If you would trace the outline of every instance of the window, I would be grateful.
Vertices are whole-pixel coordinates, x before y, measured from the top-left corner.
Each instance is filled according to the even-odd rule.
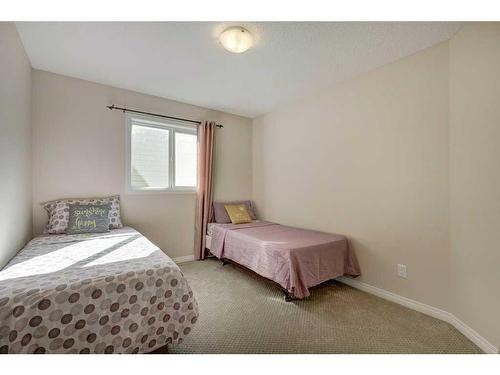
[[[129,191],[195,191],[197,183],[197,127],[147,116],[127,115],[127,186]]]

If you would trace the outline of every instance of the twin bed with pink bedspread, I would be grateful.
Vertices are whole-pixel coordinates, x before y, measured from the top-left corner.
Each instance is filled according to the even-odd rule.
[[[287,300],[294,298],[304,298],[309,296],[309,288],[335,278],[346,275],[355,277],[360,275],[360,268],[354,252],[350,248],[347,239],[340,235],[290,227],[259,220],[246,224],[211,224],[208,233],[207,247],[213,255],[220,259],[233,261],[255,272],[260,275],[276,282],[284,288]]]

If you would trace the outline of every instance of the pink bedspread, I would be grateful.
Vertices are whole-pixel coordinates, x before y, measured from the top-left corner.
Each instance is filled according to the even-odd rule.
[[[212,237],[211,252],[219,258],[229,259],[252,270],[257,273],[278,283],[297,298],[304,298],[310,295],[308,288],[343,275],[360,276],[360,269],[356,256],[350,248],[347,240],[344,236],[290,227],[268,222],[261,221],[247,224],[226,224],[216,225],[213,230]]]

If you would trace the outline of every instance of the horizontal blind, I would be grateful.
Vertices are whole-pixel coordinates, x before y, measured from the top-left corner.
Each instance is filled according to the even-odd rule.
[[[133,121],[131,132],[131,184],[134,189],[165,189],[170,187],[169,180],[169,168],[170,130],[156,127],[143,126]]]

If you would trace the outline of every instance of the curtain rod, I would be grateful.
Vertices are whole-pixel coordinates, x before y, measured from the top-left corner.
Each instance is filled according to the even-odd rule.
[[[201,121],[194,120],[176,117],[165,115],[141,111],[128,109],[126,108],[118,107],[113,104],[110,106],[105,106],[109,109],[111,110],[118,109],[116,110],[121,110],[124,112],[129,112],[148,115],[170,119],[187,122],[194,123],[200,125]],[[216,127],[221,128],[223,128],[223,125],[217,124],[216,123]]]

